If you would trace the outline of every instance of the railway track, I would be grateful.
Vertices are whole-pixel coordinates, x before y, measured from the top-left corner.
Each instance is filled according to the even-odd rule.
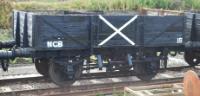
[[[168,71],[163,72],[163,69],[161,69],[159,74],[151,81],[147,82],[143,81],[141,81],[134,76],[122,77],[102,78],[95,78],[89,79],[85,78],[78,80],[74,82],[69,82],[69,86],[65,87],[59,87],[52,83],[51,81],[40,76],[20,79],[13,79],[1,80],[0,87],[0,96],[51,96],[94,96],[98,94],[98,93],[105,94],[111,94],[114,92],[122,92],[123,88],[126,86],[134,86],[151,85],[160,84],[173,83],[177,83],[182,82],[182,77],[184,73],[185,72],[190,69],[195,71],[200,74],[199,68],[198,67],[194,68],[184,67],[175,67],[173,68],[168,68]],[[103,75],[102,72],[101,75]]]
[[[140,81],[136,79],[131,79],[134,81],[127,81],[115,82],[114,80],[111,82],[106,82],[97,84],[93,83],[94,84],[76,85],[72,85],[67,87],[63,87],[63,88],[58,87],[50,82],[45,82],[45,84],[40,84],[44,87],[43,88],[39,87],[34,89],[34,87],[31,88],[30,85],[26,84],[22,84],[21,87],[24,86],[24,87],[26,86],[30,88],[31,89],[21,88],[25,90],[21,90],[9,91],[0,93],[1,96],[40,96],[38,95],[43,96],[94,96],[98,94],[98,93],[105,94],[112,94],[114,90],[114,92],[122,92],[123,88],[126,86],[133,86],[150,85],[161,84],[174,83],[181,82],[182,78],[180,77],[176,78],[156,79],[149,82],[141,81]],[[20,87],[18,84],[17,86],[20,88]],[[112,79],[116,79],[118,78],[114,78]],[[44,85],[48,85],[48,87],[46,86]],[[44,88],[45,87],[47,88]]]

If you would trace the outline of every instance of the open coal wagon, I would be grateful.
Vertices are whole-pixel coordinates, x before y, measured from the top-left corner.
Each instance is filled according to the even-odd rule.
[[[199,58],[199,50],[200,44],[199,45],[200,30],[199,21],[200,14],[186,13],[180,16],[173,15],[167,16],[154,16],[140,15],[134,12],[112,12],[108,13],[100,12],[72,12],[66,11],[50,12],[35,12],[13,11],[13,34],[14,40],[10,42],[1,42],[1,48],[13,48],[9,51],[5,50],[0,50],[0,58],[2,62],[2,65],[5,70],[7,69],[8,60],[17,57],[31,57],[33,60],[39,73],[47,77],[50,77],[56,84],[63,85],[66,81],[78,79],[81,75],[83,70],[88,70],[96,68],[103,69],[108,73],[117,72],[135,72],[138,78],[145,80],[151,80],[156,74],[162,63],[166,67],[168,56],[173,50],[175,53],[185,52],[185,59],[192,67],[200,63]],[[95,56],[95,61],[91,61],[91,56]]]

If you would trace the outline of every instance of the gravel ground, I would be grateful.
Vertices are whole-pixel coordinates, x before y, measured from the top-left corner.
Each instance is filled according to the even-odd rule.
[[[42,81],[40,82],[14,82],[2,84],[0,84],[1,85],[0,89],[0,93],[9,92],[17,91],[22,90],[29,90],[38,89],[53,88],[57,87],[56,85],[51,82],[44,82]],[[124,82],[128,82],[139,81],[139,79],[134,76],[128,76],[130,77],[125,77],[109,78],[94,79],[84,80],[78,80],[73,83],[72,86],[80,86],[96,84],[105,84],[105,82],[109,84],[110,83]],[[183,69],[182,71],[166,71],[162,73],[160,73],[152,80],[163,79],[167,79],[172,78],[183,77],[184,73],[189,69]],[[200,73],[200,70],[198,69],[190,68],[191,70],[195,70],[198,73]],[[44,83],[40,83],[42,82],[43,82]]]
[[[32,75],[35,74],[37,76],[40,74],[38,73],[37,72],[34,65],[33,64],[31,65],[24,65],[26,66],[22,65],[24,66],[10,67],[9,70],[6,72],[4,72],[1,68],[0,71],[0,80],[7,78],[8,79],[9,78],[18,77],[26,75],[30,76],[32,73]]]

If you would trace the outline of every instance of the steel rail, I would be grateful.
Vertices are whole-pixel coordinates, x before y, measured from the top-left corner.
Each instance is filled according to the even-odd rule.
[[[149,85],[162,84],[175,83],[179,83],[182,81],[183,77],[169,77],[161,78],[159,77],[147,82],[148,81],[142,81],[138,80],[135,76],[131,76],[135,79],[131,79],[127,81],[125,80],[129,78],[130,77],[123,77],[123,79],[115,78],[105,78],[101,80],[96,78],[94,79],[83,79],[76,85],[71,85],[64,87],[59,87],[54,84],[49,80],[42,77],[23,78],[22,81],[20,81],[21,79],[14,80],[16,79],[0,81],[0,91],[1,91],[1,86],[5,87],[5,85],[12,86],[14,86],[14,84],[20,84],[17,82],[21,82],[22,87],[24,82],[25,84],[23,85],[29,85],[30,81],[31,83],[33,82],[37,83],[35,86],[38,84],[42,86],[43,85],[49,85],[49,86],[41,88],[40,87],[23,90],[13,90],[9,91],[1,92],[0,93],[0,96],[21,96],[21,95],[25,96],[29,95],[34,96],[76,96],[94,96],[98,94],[98,93],[105,94],[110,94],[114,92],[112,91],[120,91],[126,86],[138,86]],[[172,68],[171,69],[172,70],[177,71],[177,73],[185,73],[181,71],[180,70],[185,69],[191,69],[186,66],[187,67],[182,67]],[[163,71],[162,69],[159,71]],[[114,81],[119,80],[116,82]],[[170,69],[170,68],[167,69],[170,70]],[[179,69],[178,71],[177,68]],[[166,74],[168,73],[167,71]],[[108,81],[111,80],[113,81]]]

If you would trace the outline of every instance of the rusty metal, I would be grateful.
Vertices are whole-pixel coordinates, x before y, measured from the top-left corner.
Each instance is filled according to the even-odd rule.
[[[183,84],[184,86],[183,90],[184,88],[184,95],[187,96],[200,96],[200,81],[198,75],[193,71],[191,70],[185,73]]]

